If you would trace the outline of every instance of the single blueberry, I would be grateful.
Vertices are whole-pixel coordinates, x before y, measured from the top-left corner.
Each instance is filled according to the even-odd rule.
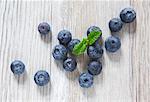
[[[99,27],[95,26],[92,26],[88,28],[87,32],[87,36],[93,31],[100,31],[101,33],[101,29]]]
[[[115,52],[121,47],[121,43],[119,38],[115,36],[111,36],[107,38],[105,42],[105,47],[108,52]]]
[[[109,23],[109,27],[111,32],[116,32],[120,31],[123,25],[123,23],[120,18],[114,18],[110,20]]]
[[[136,13],[133,8],[127,8],[123,9],[120,13],[120,17],[122,21],[126,23],[130,23],[134,21],[136,17]]]
[[[43,86],[47,84],[48,84],[49,80],[50,82],[50,77],[48,73],[49,72],[47,72],[43,70],[38,70],[40,71],[36,72],[35,76],[34,74],[34,79],[35,83],[39,86]]]
[[[87,68],[89,73],[93,75],[97,75],[100,74],[101,70],[102,70],[102,66],[101,62],[97,61],[91,61],[88,65],[88,67]]]
[[[103,51],[102,44],[103,44],[102,40],[97,40],[93,45],[103,56]]]
[[[72,36],[70,32],[66,30],[61,30],[58,34],[58,36],[57,37],[60,43],[61,44],[66,45],[72,40]]]
[[[63,60],[67,58],[67,54],[68,52],[65,46],[61,45],[56,45],[53,50],[52,54],[55,60]]]
[[[84,88],[88,88],[92,86],[93,84],[93,80],[94,78],[92,77],[94,76],[88,73],[82,73],[79,77],[79,82],[80,86]]]
[[[89,46],[87,49],[87,53],[89,57],[89,58],[93,59],[97,59],[102,57],[103,53],[103,49],[101,48],[98,49],[94,46]]]
[[[45,35],[49,33],[50,31],[50,25],[48,23],[44,22],[43,22],[39,24],[38,29],[38,30],[40,33],[41,34]]]
[[[73,39],[68,43],[67,48],[70,50],[68,51],[72,51],[75,45],[81,42],[79,41],[81,40],[75,39]]]
[[[19,75],[24,73],[25,69],[25,67],[24,63],[18,60],[16,60],[12,62],[10,66],[11,70],[15,75]]]
[[[75,59],[71,57],[67,58],[63,63],[63,68],[67,71],[71,72],[75,70],[77,65],[77,63]]]

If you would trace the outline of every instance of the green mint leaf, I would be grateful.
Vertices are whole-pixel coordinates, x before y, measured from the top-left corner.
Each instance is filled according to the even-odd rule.
[[[83,39],[80,43],[75,45],[73,49],[73,52],[71,52],[75,55],[79,55],[84,53],[87,47],[88,43],[86,38],[83,38]]]
[[[102,32],[100,31],[92,31],[88,36],[87,40],[88,38],[88,45],[92,45],[102,34]]]

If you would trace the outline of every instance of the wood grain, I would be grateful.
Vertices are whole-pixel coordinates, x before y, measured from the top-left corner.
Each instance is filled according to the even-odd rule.
[[[150,72],[149,68],[150,56],[149,50],[150,46],[150,37],[149,33],[150,23],[150,1],[132,0],[125,0],[121,1],[115,0],[103,1],[83,0],[81,1],[13,1],[0,1],[0,71],[0,102],[150,102]],[[96,25],[102,29],[103,33],[103,37],[104,41],[111,34],[108,27],[109,20],[114,17],[118,17],[121,9],[131,6],[137,11],[137,20],[131,24],[125,24],[120,32],[117,33],[121,40],[122,45],[120,50],[113,54],[108,53],[105,51],[102,59],[103,67],[102,73],[94,78],[94,86],[88,89],[81,88],[78,83],[79,74],[86,71],[86,65],[89,59],[86,54],[78,58],[78,69],[72,73],[68,73],[63,70],[62,65],[54,60],[51,54],[54,46],[58,44],[57,37],[58,32],[63,29],[67,29],[72,32],[73,38],[81,39],[86,35],[86,31],[89,26]],[[43,69],[49,72],[51,77],[51,81],[46,87],[37,87],[33,79],[35,72],[41,69]],[[20,59],[26,64],[26,73],[20,77],[15,77],[10,70],[10,63],[16,59]],[[44,21],[48,22],[51,26],[52,33],[45,37],[41,37],[37,29],[38,24]]]

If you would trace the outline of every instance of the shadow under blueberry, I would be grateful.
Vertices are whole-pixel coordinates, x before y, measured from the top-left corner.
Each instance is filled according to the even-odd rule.
[[[47,85],[43,86],[37,86],[37,88],[41,95],[44,96],[50,95],[51,89],[51,83],[50,81]]]
[[[84,95],[84,96],[88,97],[92,97],[96,95],[96,93],[95,86],[98,85],[102,85],[103,81],[103,68],[101,72],[99,75],[94,76],[93,84],[94,85],[89,88],[83,88],[81,87],[82,92]]]
[[[46,43],[50,43],[52,40],[52,32],[47,33],[49,34],[43,35],[41,33],[41,39]]]
[[[103,81],[104,77],[103,79],[104,72],[103,74],[104,70],[103,68],[101,72],[99,75],[94,76],[94,84],[97,85],[102,85],[103,83]]]
[[[109,58],[111,60],[115,62],[121,61],[120,60],[120,59],[122,55],[121,47],[119,50],[113,53],[106,51],[107,55]]]
[[[79,72],[85,72],[87,69],[87,65],[90,59],[87,55],[88,54],[82,54],[84,55],[80,55],[77,60],[78,64],[79,63],[81,64],[77,67],[79,67]]]
[[[96,83],[93,83],[93,86],[89,87],[91,88],[83,88],[81,87],[82,92],[85,97],[92,97],[96,95],[96,91],[94,85]]]
[[[126,36],[126,33],[129,33],[129,25],[125,23],[124,23],[121,30],[118,32],[111,32],[110,30],[110,34],[113,36],[116,36],[120,38],[121,39],[125,38],[123,37]]]
[[[131,33],[135,33],[136,32],[137,24],[137,19],[135,19],[131,24],[130,22],[129,29],[130,34]]]
[[[105,61],[104,54],[103,54],[102,58],[99,59],[99,60],[102,64],[102,69],[105,65]]]
[[[111,32],[110,30],[110,34],[113,36],[117,36],[121,38],[121,39],[125,38],[123,37],[127,35],[126,34],[130,33],[128,34],[133,33],[133,35],[136,31],[137,21],[136,19],[131,23],[124,23],[122,29],[118,32]]]
[[[57,67],[59,70],[64,71],[63,66],[63,61],[59,61],[55,60],[54,62],[57,66]]]
[[[19,84],[24,84],[27,79],[27,72],[26,69],[24,73],[20,75],[16,75],[14,76],[18,83]]]
[[[99,60],[102,64],[102,69],[100,74],[95,76],[95,80],[98,80],[93,83],[99,84],[100,83],[98,82],[103,83],[103,74],[105,66],[105,59],[103,54],[102,58],[99,59]]]
[[[80,73],[78,69],[79,68],[75,69],[73,72],[69,72],[65,71],[65,74],[68,79],[73,81],[77,79],[79,77]]]

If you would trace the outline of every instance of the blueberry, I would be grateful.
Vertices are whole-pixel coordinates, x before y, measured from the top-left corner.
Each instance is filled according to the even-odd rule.
[[[61,44],[66,45],[72,40],[72,36],[70,32],[66,30],[61,30],[58,34],[58,36],[57,37],[60,43]]]
[[[93,59],[97,59],[102,57],[103,53],[103,49],[101,47],[101,51],[100,48],[98,49],[94,46],[89,46],[87,49],[87,53],[90,58]]]
[[[107,38],[105,42],[105,47],[108,52],[115,52],[121,47],[121,43],[119,38],[115,36],[111,36]]]
[[[88,73],[82,73],[79,77],[79,82],[80,86],[84,88],[88,88],[92,86],[93,84],[93,80],[94,78],[92,77],[94,76]]]
[[[34,79],[35,83],[39,86],[43,86],[47,84],[48,84],[49,80],[50,82],[50,77],[48,73],[49,72],[43,71],[45,70],[41,70],[35,73],[37,74],[34,75]]]
[[[103,54],[102,41],[98,41],[98,39],[93,45],[103,56]]]
[[[127,8],[123,9],[120,13],[120,17],[122,21],[126,23],[130,23],[134,21],[136,17],[136,13],[133,8]]]
[[[68,52],[65,46],[61,45],[56,45],[53,50],[52,54],[55,60],[63,60],[67,58],[67,52]]]
[[[122,20],[118,18],[114,18],[110,20],[109,23],[109,27],[111,32],[116,32],[120,31],[123,25],[122,21],[120,21]]]
[[[39,24],[38,29],[38,30],[40,33],[41,34],[45,35],[49,33],[50,31],[50,25],[48,23],[44,22],[43,22]]]
[[[63,63],[63,68],[67,71],[71,72],[75,70],[77,65],[77,63],[75,59],[71,57],[69,58],[67,58]]]
[[[79,41],[81,40],[75,39],[73,39],[68,43],[67,48],[70,50],[68,51],[72,51],[75,45],[81,42]]]
[[[19,75],[24,73],[25,69],[25,67],[24,63],[18,60],[16,60],[12,62],[10,66],[11,70],[15,75]]]
[[[93,75],[97,75],[100,74],[101,70],[102,70],[102,66],[101,62],[97,61],[92,61],[88,64],[88,68],[87,68],[89,73]]]
[[[87,35],[88,35],[93,31],[100,31],[101,32],[100,28],[96,26],[93,26],[89,27],[87,31]]]

